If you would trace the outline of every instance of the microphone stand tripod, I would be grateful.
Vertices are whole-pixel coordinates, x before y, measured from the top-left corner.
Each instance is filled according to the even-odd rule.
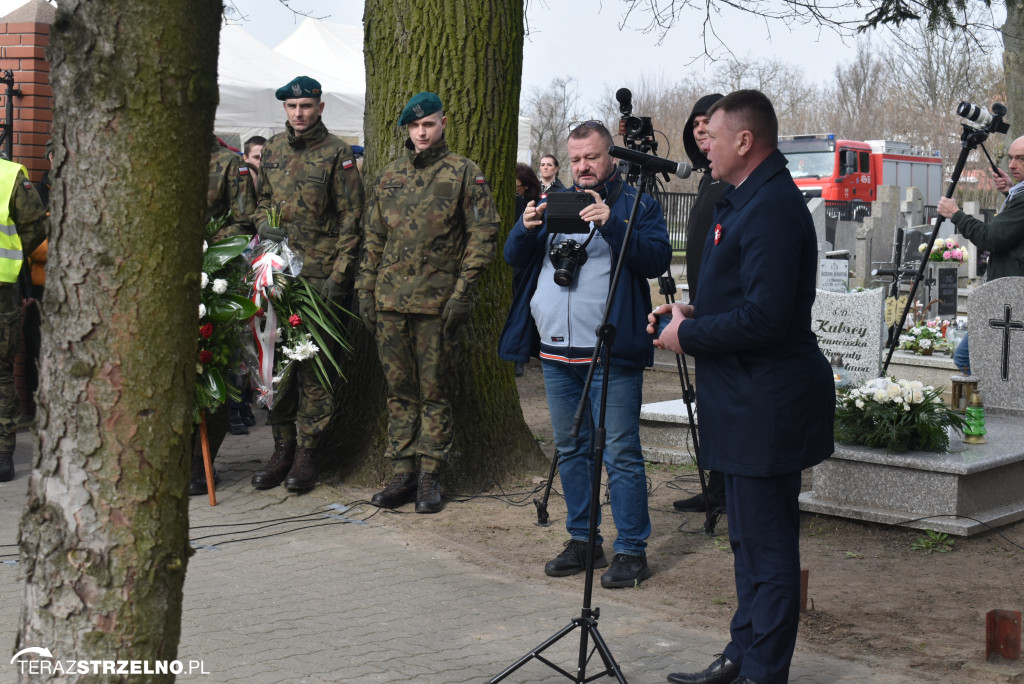
[[[694,460],[698,470],[700,488],[705,501],[705,507],[706,517],[704,527],[704,535],[713,536],[715,532],[715,528],[721,515],[721,509],[717,508],[713,511],[708,502],[707,482],[706,473],[702,466],[700,458],[698,433],[694,419],[693,404],[695,400],[695,391],[688,372],[688,366],[684,354],[676,354],[675,359],[681,386],[682,398],[686,404],[689,426],[693,448]],[[666,303],[671,304],[675,303],[676,283],[670,271],[659,278],[659,292],[666,298]]]
[[[571,434],[576,437],[590,407],[589,395],[598,361],[602,369],[602,377],[597,424],[592,435],[593,471],[592,470],[583,602],[581,614],[564,627],[489,681],[489,684],[496,684],[533,659],[538,660],[576,684],[583,684],[605,676],[614,676],[620,684],[628,684],[598,629],[599,608],[592,608],[593,575],[605,442],[606,435],[605,420],[607,405],[611,352],[617,332],[615,326],[608,322],[611,304],[618,287],[622,269],[638,213],[640,197],[654,185],[655,172],[642,169],[639,187],[632,207],[609,289],[602,322],[597,331],[597,341],[580,401],[575,416]],[[541,653],[578,628],[581,630],[576,674],[571,673],[544,657]],[[588,678],[586,672],[593,650],[588,653],[590,639],[602,660],[604,670]]]

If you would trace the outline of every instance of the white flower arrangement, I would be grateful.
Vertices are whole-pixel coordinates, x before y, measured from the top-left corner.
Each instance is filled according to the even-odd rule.
[[[918,381],[880,377],[869,381],[860,387],[841,391],[837,400],[835,428],[836,441],[872,447],[884,447],[892,451],[905,451],[911,449],[943,451],[948,447],[947,427],[952,426],[961,432],[963,428],[963,418],[944,403],[939,391]]]

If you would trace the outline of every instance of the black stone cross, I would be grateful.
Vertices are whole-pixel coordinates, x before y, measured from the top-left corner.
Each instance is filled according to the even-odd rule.
[[[1004,382],[1008,380],[1008,365],[1010,334],[1011,330],[1024,330],[1024,322],[1018,321],[1011,321],[1011,306],[1008,304],[1004,304],[1004,315],[1003,319],[989,319],[989,326],[997,329],[1002,327],[1003,333],[1002,356],[1001,361],[1001,378]]]

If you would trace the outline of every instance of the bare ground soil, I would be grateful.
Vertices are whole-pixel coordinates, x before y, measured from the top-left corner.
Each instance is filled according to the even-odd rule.
[[[886,670],[928,682],[1024,682],[1022,663],[985,663],[985,615],[992,609],[1024,610],[1023,522],[970,538],[954,538],[947,552],[914,549],[927,535],[922,531],[864,523],[805,513],[802,525],[802,566],[809,570],[808,609],[802,616],[799,641],[805,646],[843,658],[885,664]],[[671,502],[700,491],[695,469],[653,465],[648,467],[653,532],[649,540],[648,559],[654,574],[639,590],[621,590],[617,595],[693,627],[721,632],[724,642],[735,603],[731,554],[728,547],[726,518],[718,522],[716,537],[703,535],[704,515],[675,513]],[[415,526],[419,535],[430,535],[434,542],[466,559],[512,576],[546,581],[542,566],[559,552],[567,537],[564,527],[565,513],[557,479],[549,506],[551,527],[538,527],[533,492],[547,476],[546,471],[476,496],[448,502],[442,514],[431,516],[394,516],[394,524]],[[534,361],[517,381],[525,419],[549,457],[554,452],[540,366]],[[645,403],[679,398],[679,380],[675,373],[655,370],[645,376]],[[615,538],[607,502],[603,514],[605,540]]]

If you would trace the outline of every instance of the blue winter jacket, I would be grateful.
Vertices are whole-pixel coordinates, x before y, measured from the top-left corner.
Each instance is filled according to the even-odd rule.
[[[653,348],[651,336],[646,332],[647,316],[652,309],[650,280],[667,272],[671,259],[672,251],[662,210],[656,199],[644,193],[640,199],[636,225],[632,231],[618,287],[611,304],[609,323],[615,326],[617,334],[611,349],[612,364],[641,368],[653,364]],[[527,232],[520,217],[507,238],[504,247],[504,258],[513,269],[522,270],[523,278],[515,293],[499,342],[499,355],[503,360],[523,363],[540,354],[540,339],[531,311],[531,303],[544,260],[548,260],[549,236],[546,222],[537,230]],[[629,215],[638,193],[636,189],[627,185],[617,175],[599,191],[603,198],[614,197],[609,221],[599,230],[612,249],[613,266],[622,250]],[[602,321],[594,320],[593,325],[598,326]],[[568,191],[580,191],[574,186]]]

